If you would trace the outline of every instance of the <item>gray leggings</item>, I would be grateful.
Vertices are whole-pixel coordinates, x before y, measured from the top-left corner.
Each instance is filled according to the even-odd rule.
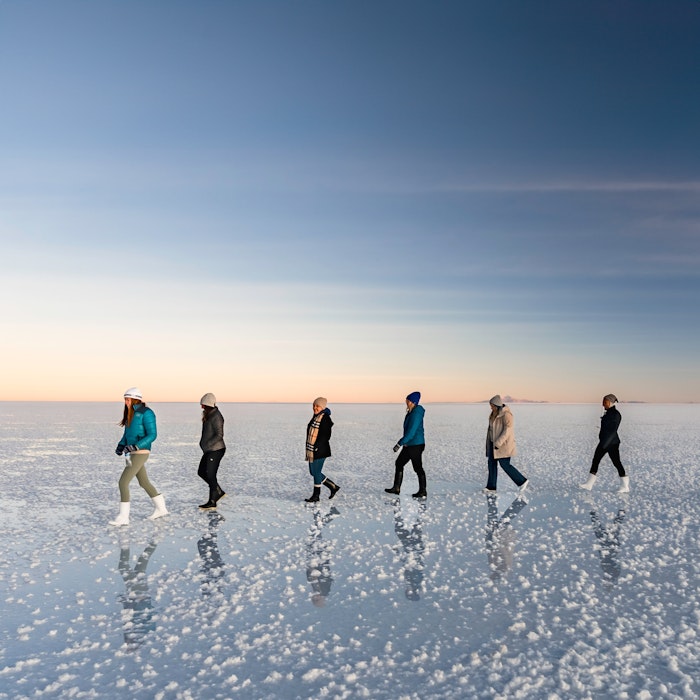
[[[149,480],[145,466],[150,453],[132,453],[127,459],[125,468],[119,480],[120,498],[121,502],[130,502],[130,496],[129,484],[135,475],[139,484],[148,494],[152,499],[159,494],[158,490],[153,486]]]

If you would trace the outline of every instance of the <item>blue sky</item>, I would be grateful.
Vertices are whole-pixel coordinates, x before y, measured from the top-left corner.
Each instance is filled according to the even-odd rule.
[[[229,401],[309,401],[321,393],[333,401],[398,401],[419,388],[427,401],[474,401],[499,393],[549,401],[596,401],[612,390],[623,400],[700,401],[697,361],[700,349],[700,111],[698,53],[700,2],[240,2],[3,0],[0,4],[0,235],[5,270],[0,280],[3,381],[0,399],[118,399],[125,387],[138,383],[150,400],[196,400],[208,390]]]

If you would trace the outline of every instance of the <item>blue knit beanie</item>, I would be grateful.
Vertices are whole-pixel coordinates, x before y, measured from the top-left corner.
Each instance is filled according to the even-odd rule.
[[[420,392],[416,391],[414,391],[407,396],[406,399],[407,400],[417,405],[419,403],[421,396]]]

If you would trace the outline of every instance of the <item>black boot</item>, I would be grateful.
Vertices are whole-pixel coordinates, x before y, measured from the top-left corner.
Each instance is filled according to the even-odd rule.
[[[206,503],[199,506],[200,509],[212,509],[216,508],[216,502],[211,499]]]
[[[309,498],[305,499],[306,502],[317,502],[319,501],[320,491],[320,486],[314,486],[313,495]]]
[[[384,490],[386,492],[392,494],[399,495],[402,482],[403,478],[403,469],[396,468],[395,473],[394,483],[392,487]]]
[[[216,486],[216,491],[215,498],[209,500],[213,500],[217,502],[223,498],[226,494],[227,493],[223,491],[219,485]]]
[[[339,490],[341,488],[331,480],[327,478],[323,483],[328,487],[330,491],[329,500],[333,498]]]
[[[419,487],[417,492],[411,495],[415,498],[423,498],[427,497],[426,484],[426,477],[424,472],[418,474]]]

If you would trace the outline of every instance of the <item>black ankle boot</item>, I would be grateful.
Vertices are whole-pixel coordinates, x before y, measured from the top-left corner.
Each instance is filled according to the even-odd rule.
[[[333,498],[339,490],[341,488],[328,478],[327,477],[323,483],[327,486],[330,492],[329,500]]]
[[[210,499],[207,503],[200,505],[199,506],[200,509],[212,509],[216,508],[216,502]]]
[[[314,486],[313,493],[311,497],[304,500],[307,502],[317,502],[321,499],[319,499],[320,493],[320,486]]]

